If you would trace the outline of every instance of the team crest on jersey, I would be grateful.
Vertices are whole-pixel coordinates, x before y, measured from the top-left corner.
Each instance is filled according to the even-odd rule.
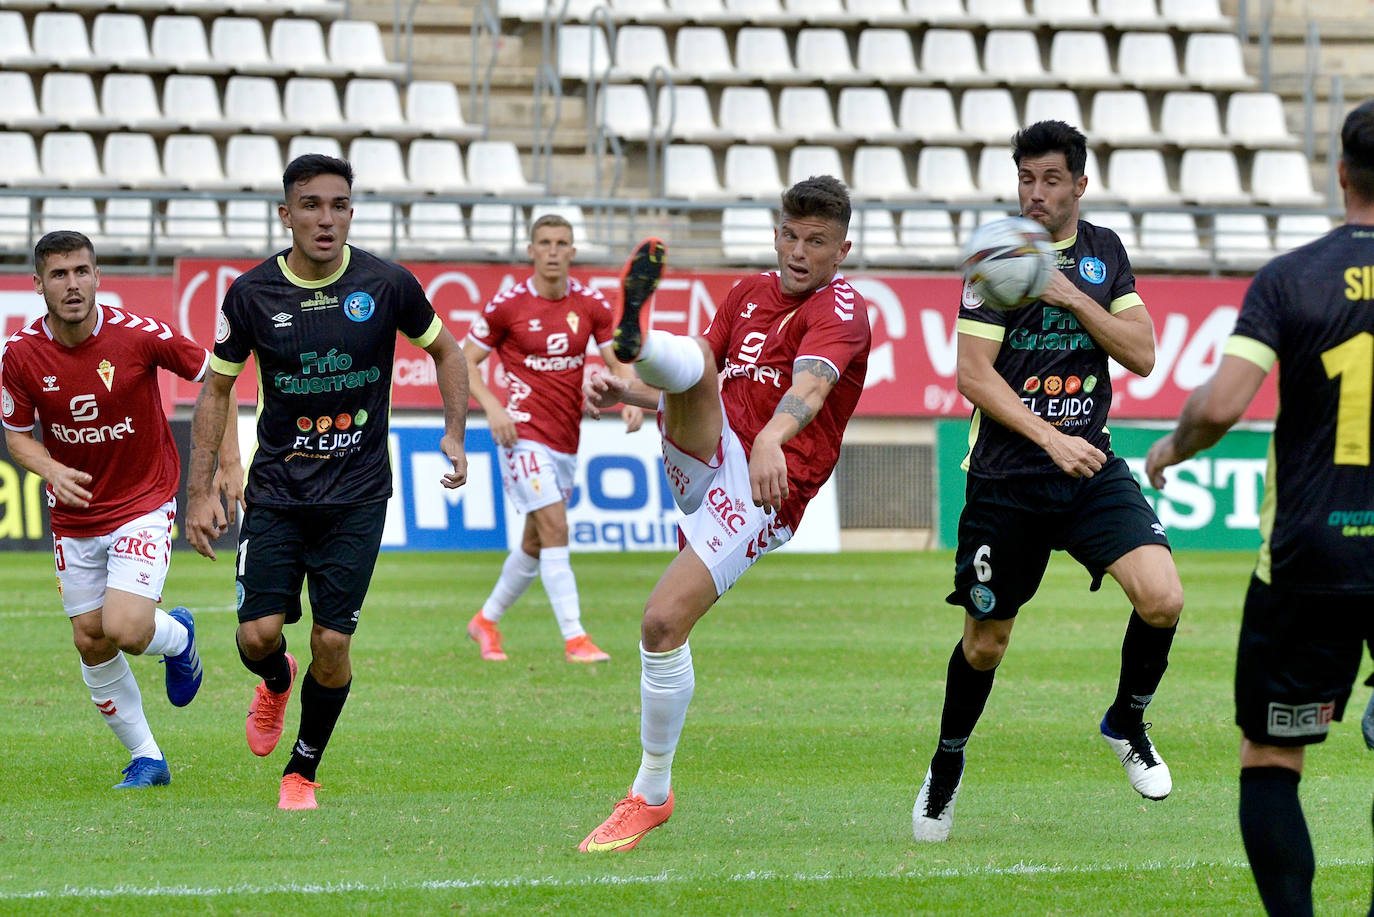
[[[223,343],[229,339],[230,335],[230,325],[228,320],[222,309],[218,313],[216,328],[216,343]]]
[[[13,414],[15,407],[13,399],[7,389],[0,388],[0,411],[6,418]]]
[[[977,583],[970,590],[970,597],[975,607],[981,614],[987,614],[993,610],[996,604],[996,599],[992,589],[981,583]]]
[[[112,391],[112,386],[115,370],[113,365],[110,361],[103,359],[98,365],[97,370],[97,374],[108,391]]]
[[[1081,277],[1088,282],[1096,285],[1104,282],[1106,278],[1106,266],[1102,260],[1090,255],[1079,262],[1078,269]]]
[[[574,334],[578,331],[579,319],[576,313],[570,311],[566,317],[567,324]]]
[[[355,322],[365,322],[372,316],[375,310],[375,302],[371,295],[363,291],[358,291],[348,295],[344,300],[343,307],[345,313],[349,319]]]
[[[964,306],[971,309],[975,309],[981,307],[983,303],[981,296],[974,290],[969,282],[965,281],[962,291],[961,301]]]

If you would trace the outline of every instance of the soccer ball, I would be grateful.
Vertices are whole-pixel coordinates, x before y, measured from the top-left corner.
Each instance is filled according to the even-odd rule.
[[[1016,309],[1038,299],[1049,282],[1055,263],[1048,233],[1039,223],[1022,217],[1010,217],[986,223],[976,228],[963,246],[961,268],[965,280],[964,303],[972,307],[984,305],[997,310]]]

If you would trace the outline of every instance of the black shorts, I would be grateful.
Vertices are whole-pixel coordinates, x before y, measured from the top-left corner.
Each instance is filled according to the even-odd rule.
[[[1363,657],[1364,646],[1374,634],[1374,595],[1287,593],[1252,577],[1246,596],[1239,638],[1235,679],[1236,723],[1251,741],[1272,746],[1300,746],[1324,741],[1332,720],[1341,720]]]
[[[1066,475],[992,479],[969,475],[965,503],[959,522],[954,591],[945,599],[979,620],[1009,620],[1038,590],[1052,550],[1065,550],[1089,570],[1096,590],[1107,567],[1138,546],[1153,544],[1169,547],[1163,528],[1122,457],[1113,457],[1092,478],[1073,478]]]
[[[354,634],[377,559],[385,521],[385,501],[345,507],[311,507],[289,508],[247,506],[239,536],[237,567],[238,621],[243,622],[283,613],[288,624],[301,620],[301,586],[307,574],[313,623],[342,634]]]

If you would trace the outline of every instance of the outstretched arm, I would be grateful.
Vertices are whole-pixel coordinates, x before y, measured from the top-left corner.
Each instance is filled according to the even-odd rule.
[[[1156,442],[1147,453],[1145,471],[1153,487],[1163,489],[1165,482],[1164,470],[1185,460],[1216,443],[1241,418],[1268,373],[1264,368],[1242,357],[1228,354],[1223,356],[1214,377],[1191,394],[1186,402],[1176,429]]]
[[[445,431],[440,442],[441,449],[451,462],[454,469],[442,477],[442,486],[452,489],[462,486],[467,481],[467,461],[465,451],[465,432],[469,398],[469,383],[468,364],[460,347],[451,333],[445,327],[425,349],[433,359],[444,408]]]
[[[621,404],[632,405],[643,409],[657,410],[662,391],[647,384],[635,377],[627,379],[602,370],[595,370],[584,383],[583,392],[586,405],[594,417],[599,416],[599,410]]]
[[[839,377],[833,366],[824,360],[808,357],[796,360],[793,367],[792,384],[779,401],[773,415],[755,437],[750,453],[749,472],[753,502],[769,512],[776,512],[789,495],[786,463],[782,447],[810,423],[820,410]]]

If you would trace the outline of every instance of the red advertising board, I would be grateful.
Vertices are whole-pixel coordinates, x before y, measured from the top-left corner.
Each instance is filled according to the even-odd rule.
[[[874,335],[866,389],[857,413],[869,416],[966,417],[970,407],[955,389],[955,322],[960,284],[957,275],[910,275],[863,273],[848,276],[869,302]],[[1114,417],[1137,419],[1176,418],[1188,394],[1212,375],[1248,284],[1247,278],[1139,277],[1137,286],[1153,317],[1157,346],[1155,371],[1147,378],[1136,377],[1114,366]],[[212,342],[218,306],[231,280],[257,262],[249,260],[190,259],[177,262],[174,278],[109,276],[102,279],[101,295],[119,297],[110,303],[167,322],[207,345]],[[528,268],[486,264],[409,263],[441,317],[460,339],[485,301],[526,274]],[[702,330],[742,272],[668,272],[654,303],[654,326],[673,331],[694,333]],[[424,353],[403,341],[399,344],[393,391],[396,407],[435,408],[441,406],[430,362]],[[0,308],[10,332],[43,308],[27,275],[0,276]],[[1254,419],[1273,418],[1276,398],[1272,374],[1245,416]],[[616,287],[619,277],[605,268],[577,275],[586,283],[607,289]],[[171,391],[179,404],[193,401],[199,387],[176,379]],[[239,388],[240,400],[250,404],[255,397],[252,373],[245,373]],[[6,291],[30,290],[18,310]]]

